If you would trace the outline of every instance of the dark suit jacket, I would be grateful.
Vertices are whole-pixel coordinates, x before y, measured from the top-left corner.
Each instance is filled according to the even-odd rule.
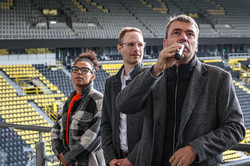
[[[118,159],[122,158],[120,152],[119,126],[120,120],[120,112],[116,109],[115,104],[115,99],[118,94],[121,90],[121,74],[124,67],[122,67],[117,74],[110,77],[106,80],[105,87],[105,91],[103,101],[103,108],[102,113],[101,128],[102,144],[104,152],[105,161],[108,163],[113,159]],[[129,154],[127,158],[133,164],[135,164],[135,159],[136,159],[139,142],[141,138],[142,129],[143,125],[143,121],[144,111],[131,115],[127,115],[127,134],[128,146]],[[133,70],[130,75],[132,79],[143,70],[143,63],[139,63]]]
[[[177,150],[187,145],[192,145],[196,150],[198,154],[197,161],[191,165],[198,165],[202,166],[211,165],[221,162],[223,152],[231,148],[243,139],[245,135],[245,130],[243,124],[243,116],[235,91],[232,81],[231,75],[227,72],[217,67],[201,63],[198,59],[192,75],[187,93],[183,105],[180,126],[177,143],[175,149]],[[143,130],[136,166],[143,166],[147,165],[158,166],[162,160],[164,147],[164,142],[166,119],[166,103],[167,98],[166,89],[166,76],[154,78],[151,74],[149,69],[138,76],[123,90],[119,94],[116,101],[117,107],[121,112],[128,113],[133,113],[138,112],[145,107],[144,123]]]

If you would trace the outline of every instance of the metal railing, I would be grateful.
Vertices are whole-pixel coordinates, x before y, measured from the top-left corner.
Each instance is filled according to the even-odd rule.
[[[50,127],[37,126],[25,125],[20,125],[5,123],[0,123],[0,128],[18,129],[25,130],[39,131],[39,141],[35,143],[36,153],[36,166],[45,166],[45,162],[47,161],[52,163],[57,162],[58,162],[58,159],[54,156],[46,156],[45,152],[46,146],[44,141],[42,141],[42,133],[45,132],[50,132],[52,128]]]
[[[46,156],[45,151],[45,142],[42,141],[42,132],[50,132],[52,128],[50,127],[35,126],[25,125],[20,125],[4,123],[0,123],[0,128],[18,129],[27,130],[39,131],[39,140],[40,141],[36,142],[36,166],[45,166],[45,162],[47,161],[52,163],[57,162],[58,162],[58,159],[54,156]],[[220,165],[225,166],[249,166],[250,164],[250,157],[248,158],[240,159],[231,161],[229,162],[225,162],[222,164]],[[250,144],[245,144],[239,143],[239,144],[229,150],[241,151],[250,153]]]

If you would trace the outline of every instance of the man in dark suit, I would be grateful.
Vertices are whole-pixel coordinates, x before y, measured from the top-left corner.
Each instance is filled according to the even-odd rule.
[[[136,77],[126,88],[120,92],[116,99],[116,103],[117,107],[120,111],[128,114],[140,112],[144,108],[145,110],[143,132],[137,157],[136,166],[169,166],[186,166],[190,165],[199,166],[205,166],[216,165],[222,161],[222,153],[236,145],[244,138],[245,132],[242,113],[235,91],[230,74],[222,69],[217,67],[201,63],[195,55],[198,49],[198,41],[199,29],[197,24],[191,17],[184,15],[180,15],[176,17],[171,18],[167,26],[163,49],[160,53],[156,64]],[[180,42],[184,44],[184,50],[179,60],[174,59],[176,52],[183,47]]]
[[[105,158],[107,165],[114,166],[131,166],[135,164],[139,143],[141,137],[143,122],[143,117],[144,111],[140,112],[134,115],[126,115],[120,112],[115,106],[115,99],[118,93],[138,74],[143,70],[143,65],[141,62],[143,55],[145,43],[141,32],[139,29],[131,27],[126,27],[121,30],[118,42],[117,49],[121,54],[123,58],[123,64],[124,64],[118,72],[118,73],[110,77],[106,81],[105,86],[105,90],[103,102],[102,118],[101,127],[102,144]]]

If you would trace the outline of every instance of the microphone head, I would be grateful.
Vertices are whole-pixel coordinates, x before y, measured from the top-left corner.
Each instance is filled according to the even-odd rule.
[[[180,60],[181,59],[181,55],[178,53],[177,52],[174,56],[174,57],[176,60]]]
[[[180,60],[181,58],[181,56],[185,47],[185,46],[182,42],[178,42],[182,45],[182,48],[177,51],[176,52],[174,56],[174,57],[176,60]]]

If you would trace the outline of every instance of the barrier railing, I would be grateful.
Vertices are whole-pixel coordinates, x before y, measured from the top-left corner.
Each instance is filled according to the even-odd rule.
[[[39,131],[39,141],[35,143],[36,153],[36,166],[45,166],[46,162],[47,161],[52,163],[57,162],[58,162],[58,159],[54,156],[47,156],[45,153],[46,146],[44,141],[42,141],[42,133],[45,132],[49,132],[51,131],[51,127],[36,126],[24,125],[20,125],[4,123],[0,123],[0,128],[18,129],[25,130]]]
[[[58,162],[58,159],[54,156],[46,156],[45,151],[45,142],[42,141],[42,132],[49,132],[51,131],[51,127],[34,126],[26,125],[20,125],[4,123],[0,123],[0,128],[20,129],[25,130],[30,130],[39,131],[39,140],[40,141],[36,142],[36,166],[45,166],[45,162],[47,161],[52,163],[57,162]],[[222,166],[232,166],[230,165],[239,166],[245,166],[250,165],[250,156],[249,158],[239,159],[234,161],[226,162],[223,163]],[[250,144],[245,144],[239,143],[239,144],[232,148],[231,149],[231,150],[242,151],[250,153]]]

